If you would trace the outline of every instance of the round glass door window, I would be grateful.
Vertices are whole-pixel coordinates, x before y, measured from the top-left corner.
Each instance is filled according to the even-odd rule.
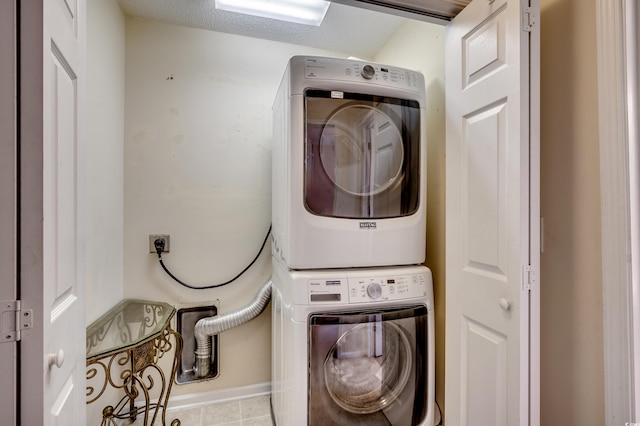
[[[413,361],[411,347],[405,331],[394,322],[378,322],[349,326],[349,330],[342,334],[328,353],[324,363],[325,384],[330,397],[343,409],[356,414],[370,414],[383,409],[393,402],[402,392],[409,380]]]
[[[320,156],[323,169],[335,186],[350,194],[360,196],[381,193],[394,184],[403,171],[404,151],[401,133],[388,115],[377,108],[360,104],[353,104],[342,107],[330,117],[323,128],[320,140]]]

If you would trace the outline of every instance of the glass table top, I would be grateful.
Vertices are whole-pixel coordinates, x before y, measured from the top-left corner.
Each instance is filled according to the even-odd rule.
[[[86,356],[88,360],[119,352],[138,345],[157,336],[168,324],[176,309],[167,303],[133,299],[124,299],[110,310],[87,327],[86,348]]]

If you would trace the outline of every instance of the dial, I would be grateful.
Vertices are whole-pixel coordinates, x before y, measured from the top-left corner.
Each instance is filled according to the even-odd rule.
[[[373,66],[369,65],[364,65],[361,71],[361,75],[366,79],[371,79],[373,78],[375,74],[375,70]]]
[[[375,299],[377,299],[381,297],[382,291],[381,285],[378,283],[372,283],[368,285],[367,289],[367,293],[370,298]]]

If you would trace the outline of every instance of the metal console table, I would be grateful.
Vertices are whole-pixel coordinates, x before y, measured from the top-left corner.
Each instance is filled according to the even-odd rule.
[[[166,410],[173,382],[182,352],[182,336],[170,328],[170,321],[175,313],[175,308],[165,303],[131,299],[125,299],[89,326],[87,330],[86,350],[87,354],[87,405],[96,401],[109,389],[115,389],[119,395],[124,394],[116,405],[106,405],[102,412],[102,425],[116,425],[117,420],[135,421],[138,415],[144,414],[144,425],[165,424]],[[167,377],[158,363],[163,356],[172,352],[171,374]],[[176,419],[171,422],[172,426],[180,426],[180,420]],[[136,404],[136,399],[144,405]]]

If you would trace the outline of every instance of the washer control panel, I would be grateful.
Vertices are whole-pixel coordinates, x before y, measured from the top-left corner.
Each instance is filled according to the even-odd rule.
[[[393,300],[399,300],[425,296],[426,294],[426,280],[424,275],[420,274],[405,275],[365,278],[349,278],[349,303],[371,302]]]
[[[368,275],[357,273],[344,275],[338,274],[325,276],[307,280],[307,286],[308,302],[312,304],[348,304],[374,302],[395,301],[427,296],[427,285],[431,286],[430,274],[417,273],[378,275]]]

